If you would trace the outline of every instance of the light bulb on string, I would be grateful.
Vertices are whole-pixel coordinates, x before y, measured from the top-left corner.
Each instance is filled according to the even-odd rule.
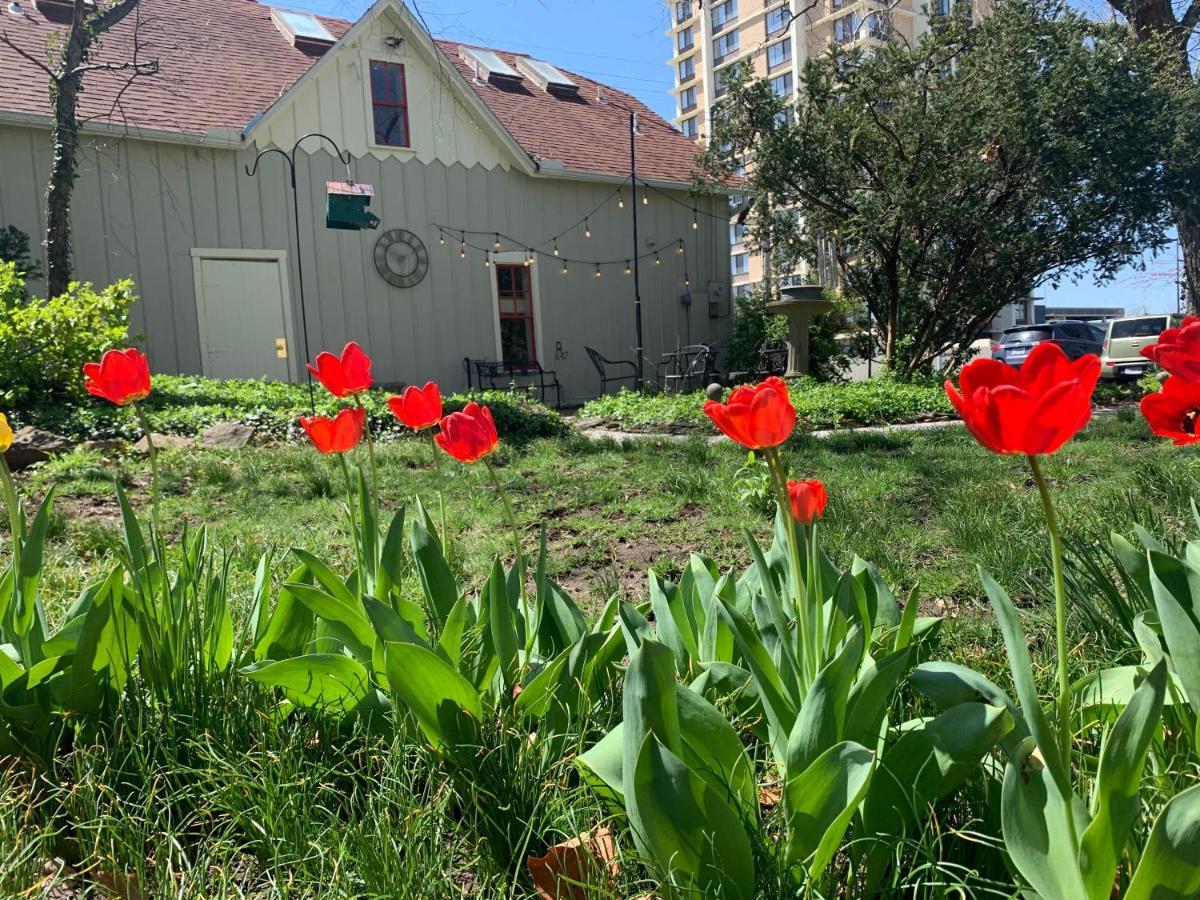
[[[655,260],[654,264],[656,267],[661,265],[661,258],[658,252],[656,250],[655,256]]]
[[[585,217],[585,237],[590,238],[592,237],[592,232],[591,232],[589,220]]]
[[[631,274],[631,268],[630,261],[627,260],[625,266],[624,272],[627,276]]]
[[[464,239],[461,244],[460,251],[460,257],[465,259],[466,255],[466,244]]]
[[[554,257],[559,257],[559,249],[555,238],[553,250]]]
[[[495,240],[494,242],[493,249],[498,252],[501,250],[501,244],[498,232],[495,236]]]
[[[685,287],[690,287],[690,280],[688,272],[685,267],[684,276],[684,283]]]
[[[594,278],[601,278],[602,276],[600,266],[597,262],[594,274]]]
[[[532,266],[536,263],[537,259],[537,255],[536,250],[530,249],[529,254],[528,265]]]
[[[623,193],[620,188],[618,191],[618,202],[619,208],[623,209],[625,206],[625,202],[623,197]]]
[[[530,263],[528,251],[526,251],[524,255],[523,264],[527,269],[530,265]]]
[[[568,274],[568,268],[567,263],[564,259],[560,273],[564,276]]]
[[[684,241],[680,240],[677,246],[677,254],[682,256],[685,252]]]
[[[643,192],[642,201],[643,205],[649,205],[649,198],[648,193],[645,189]]]
[[[443,229],[439,229],[439,245],[445,245],[445,232]]]
[[[491,259],[489,251],[485,251],[485,267],[490,268],[491,264]]]
[[[698,230],[699,226],[698,224],[697,211],[696,209],[693,209],[693,219],[692,226],[693,230]]]

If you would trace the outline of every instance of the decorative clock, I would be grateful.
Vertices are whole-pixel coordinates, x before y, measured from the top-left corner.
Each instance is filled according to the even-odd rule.
[[[422,240],[415,234],[405,229],[392,229],[383,233],[377,242],[374,255],[376,267],[381,277],[394,286],[400,288],[410,288],[420,283],[428,272],[429,258],[427,250]]]

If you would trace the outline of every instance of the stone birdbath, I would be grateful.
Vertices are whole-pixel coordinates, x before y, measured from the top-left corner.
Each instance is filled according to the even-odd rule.
[[[819,285],[802,285],[794,287],[781,288],[782,299],[768,303],[765,308],[770,313],[784,315],[788,318],[788,362],[785,377],[797,377],[808,374],[810,357],[809,333],[811,321],[814,316],[831,311],[834,307],[831,302],[823,298],[823,287]]]

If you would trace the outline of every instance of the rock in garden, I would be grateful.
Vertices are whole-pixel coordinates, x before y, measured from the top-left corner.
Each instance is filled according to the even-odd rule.
[[[28,426],[18,430],[14,435],[12,444],[6,454],[6,459],[10,468],[16,470],[44,461],[54,454],[62,453],[71,449],[72,445],[68,439],[50,432]]]
[[[83,442],[80,446],[82,450],[90,452],[98,452],[102,454],[109,454],[121,451],[125,446],[126,442],[119,439],[96,439]]]
[[[156,450],[177,449],[187,448],[193,446],[193,439],[183,436],[177,435],[153,433],[153,442]],[[148,449],[146,439],[144,436],[133,445],[135,450],[141,453],[146,453]]]
[[[240,449],[245,447],[253,440],[254,430],[250,427],[239,423],[229,422],[218,422],[205,429],[200,436],[200,442],[203,447],[214,449]]]

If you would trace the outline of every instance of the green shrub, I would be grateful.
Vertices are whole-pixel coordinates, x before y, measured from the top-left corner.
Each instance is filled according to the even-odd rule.
[[[126,343],[129,324],[129,309],[135,299],[132,281],[120,281],[99,292],[89,283],[72,282],[63,296],[48,300],[32,299],[23,302],[13,294],[18,284],[23,295],[24,283],[14,263],[0,262],[0,295],[5,301],[0,313],[0,398],[9,407],[33,400],[56,399],[81,395],[83,391],[80,371],[85,362],[99,358],[105,350]]]
[[[41,263],[32,257],[29,235],[14,226],[10,225],[0,230],[0,262],[8,262],[14,264],[17,273],[26,279],[38,279],[42,277]]]

